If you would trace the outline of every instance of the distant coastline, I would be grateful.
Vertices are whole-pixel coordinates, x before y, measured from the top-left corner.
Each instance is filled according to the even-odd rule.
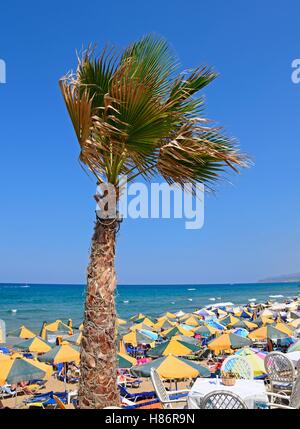
[[[274,282],[283,283],[292,283],[299,282],[300,284],[300,273],[294,273],[296,274],[281,275],[279,276],[266,278],[259,281],[259,283],[276,283]]]

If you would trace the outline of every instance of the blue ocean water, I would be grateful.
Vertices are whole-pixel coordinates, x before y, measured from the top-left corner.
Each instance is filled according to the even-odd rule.
[[[167,311],[175,312],[179,310],[190,311],[213,303],[230,302],[237,304],[246,304],[252,299],[256,299],[256,302],[264,302],[270,299],[278,301],[296,296],[300,293],[299,283],[256,283],[254,284],[232,284],[184,285],[118,285],[116,295],[117,309],[119,316],[125,319],[134,314],[142,312],[150,316],[157,316]],[[85,285],[17,284],[0,284],[0,318],[6,322],[8,333],[23,324],[39,333],[43,321],[50,322],[57,319],[65,321],[72,317],[75,326],[82,322],[85,289]]]

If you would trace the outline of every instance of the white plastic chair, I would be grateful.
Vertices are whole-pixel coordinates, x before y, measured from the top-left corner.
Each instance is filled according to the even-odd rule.
[[[230,372],[234,374],[235,374],[236,378],[239,379],[253,380],[254,376],[254,372],[252,367],[248,360],[243,357],[235,355],[227,358],[226,358],[222,364],[221,368],[221,372]]]
[[[248,408],[244,401],[237,395],[231,392],[226,392],[222,390],[218,391],[215,391],[208,394],[203,398],[202,403],[201,409],[246,409]]]
[[[156,392],[157,396],[161,403],[163,408],[168,409],[177,408],[172,406],[175,404],[182,403],[187,403],[187,397],[180,398],[176,399],[171,399],[170,396],[173,395],[178,394],[187,393],[190,391],[187,389],[172,391],[167,391],[157,371],[153,368],[151,368],[151,380],[154,388]]]

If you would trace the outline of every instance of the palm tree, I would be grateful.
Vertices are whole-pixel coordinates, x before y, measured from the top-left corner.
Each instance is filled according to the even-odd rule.
[[[187,183],[194,185],[205,184],[208,190],[212,189],[215,182],[222,177],[227,168],[237,171],[247,165],[247,158],[240,153],[233,140],[225,136],[221,128],[214,126],[203,117],[203,98],[195,96],[197,92],[214,80],[217,75],[211,68],[202,66],[190,71],[179,73],[177,60],[172,50],[164,39],[149,35],[132,44],[121,53],[105,49],[99,57],[90,46],[78,59],[77,72],[68,74],[60,80],[60,86],[80,147],[80,161],[95,177],[98,184],[108,183],[116,190],[116,199],[120,197],[121,187],[120,178],[126,175],[128,183],[139,176],[148,180],[160,174],[168,183],[182,186]],[[79,391],[79,407],[84,408],[101,408],[119,403],[116,379],[116,321],[115,298],[116,278],[114,265],[116,236],[120,222],[118,214],[112,219],[102,218],[97,211],[89,264],[87,272],[87,286],[81,352],[81,377]]]

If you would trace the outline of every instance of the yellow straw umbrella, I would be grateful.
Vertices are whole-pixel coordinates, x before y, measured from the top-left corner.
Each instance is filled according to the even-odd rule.
[[[16,348],[18,349],[25,350],[35,353],[43,353],[47,352],[51,350],[51,346],[44,341],[38,337],[34,337],[17,344]]]
[[[80,359],[80,356],[79,349],[75,346],[70,345],[67,341],[63,341],[60,345],[55,347],[48,352],[43,355],[39,357],[39,360],[43,362],[49,362],[54,364],[63,363],[75,362],[78,363]]]
[[[18,331],[18,335],[17,335],[19,338],[26,339],[32,338],[36,336],[36,334],[26,327],[27,326],[21,325]]]

